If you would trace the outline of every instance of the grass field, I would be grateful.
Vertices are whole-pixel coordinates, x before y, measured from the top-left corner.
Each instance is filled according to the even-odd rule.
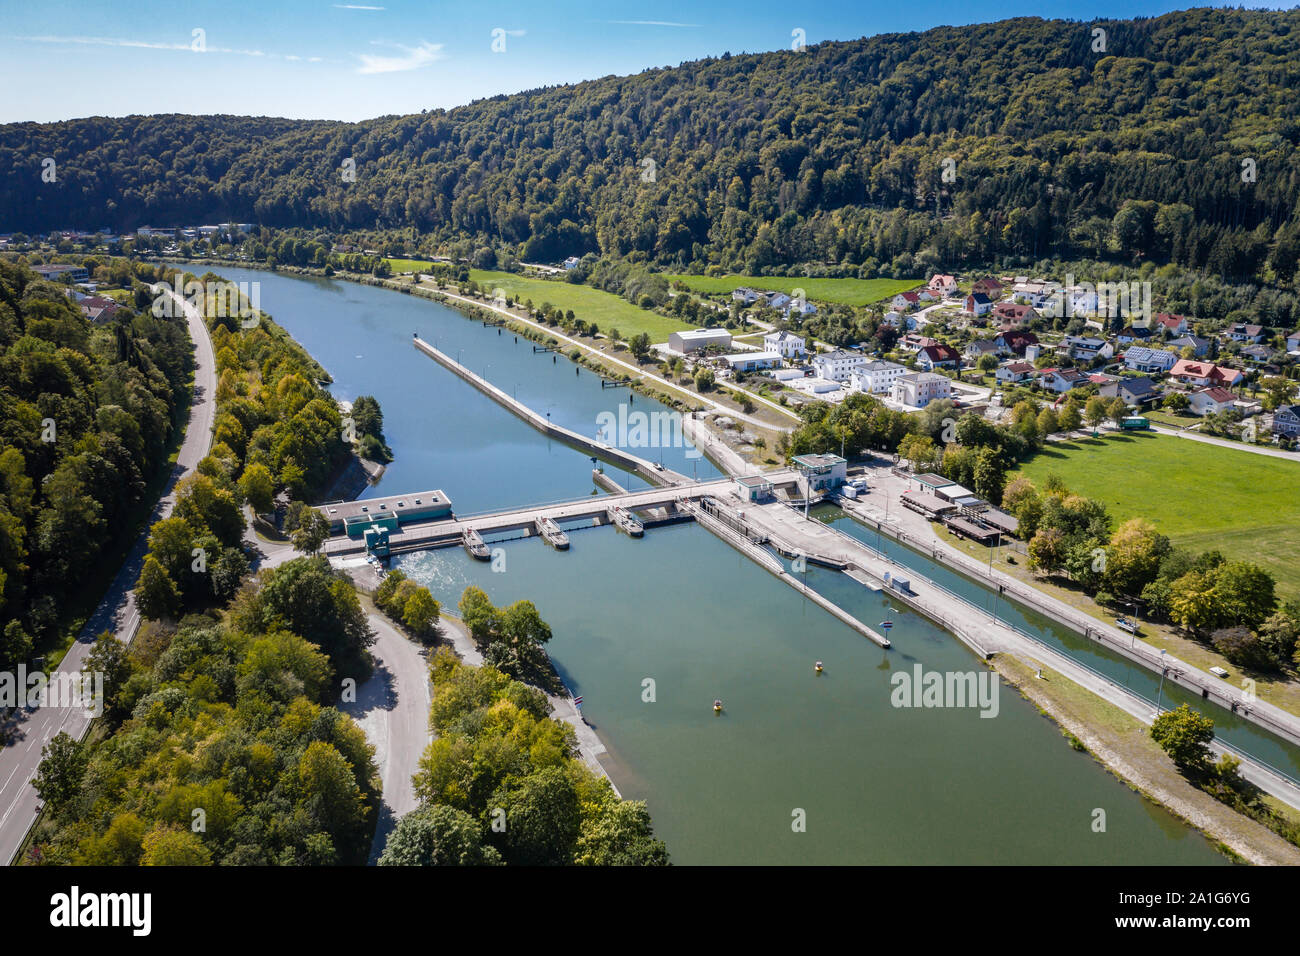
[[[796,288],[802,288],[809,300],[857,306],[862,306],[889,299],[901,292],[913,289],[923,284],[923,280],[831,278],[771,277],[736,275],[713,277],[675,274],[665,276],[670,281],[681,281],[694,291],[704,294],[714,295],[728,293],[739,287],[745,286],[762,290],[772,290],[790,293]]]
[[[1049,474],[1057,473],[1071,490],[1104,501],[1116,523],[1137,515],[1149,519],[1177,545],[1198,550],[1217,548],[1229,557],[1253,561],[1269,569],[1278,582],[1278,594],[1284,598],[1300,597],[1300,497],[1295,493],[1300,481],[1300,465],[1290,461],[1165,435],[1128,433],[1069,443],[1053,443],[1024,464],[1017,474],[1024,474],[1041,487]]]
[[[430,272],[432,264],[430,260],[420,260],[396,258],[388,258],[384,260],[388,263],[394,274],[419,271],[426,274]]]
[[[510,273],[495,271],[471,270],[469,278],[490,290],[500,288],[519,301],[531,299],[536,308],[547,302],[566,311],[572,309],[578,319],[597,324],[600,332],[607,333],[615,327],[624,339],[644,331],[657,343],[666,341],[669,333],[693,327],[687,323],[642,309],[618,296],[586,285],[521,277]]]

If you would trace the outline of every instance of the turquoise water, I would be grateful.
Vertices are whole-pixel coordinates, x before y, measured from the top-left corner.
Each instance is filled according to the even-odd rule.
[[[573,693],[585,695],[584,712],[610,750],[610,771],[626,796],[645,800],[677,863],[938,863],[1225,864],[1205,839],[1125,787],[1089,757],[1071,750],[1057,728],[1011,690],[1000,689],[997,717],[981,718],[977,709],[893,707],[890,678],[897,671],[982,672],[984,666],[955,639],[903,608],[893,612],[892,651],[879,649],[698,526],[658,527],[635,541],[608,528],[572,531],[572,550],[558,554],[536,540],[506,542],[504,572],[471,560],[459,549],[402,556],[396,563],[452,608],[467,583],[479,584],[500,604],[532,599],[555,632],[549,651]],[[387,434],[397,459],[372,495],[441,487],[463,513],[590,494],[590,460],[582,453],[548,440],[410,346],[412,330],[507,390],[570,427],[595,435],[596,414],[628,400],[626,390],[601,390],[597,376],[484,327],[437,303],[352,283],[222,269],[229,279],[261,282],[261,305],[331,372],[340,398],[373,393],[384,407]],[[837,574],[813,568],[807,581],[868,621],[884,619],[886,600]],[[685,449],[664,449],[665,465],[691,473]],[[1096,810],[1105,811],[1106,832],[1093,832]],[[718,474],[704,459],[697,460],[700,478]],[[646,679],[653,681],[655,702],[644,701]],[[710,710],[715,697],[726,703],[720,718]],[[791,828],[800,810],[806,822],[804,833]],[[658,407],[637,396],[635,407]]]

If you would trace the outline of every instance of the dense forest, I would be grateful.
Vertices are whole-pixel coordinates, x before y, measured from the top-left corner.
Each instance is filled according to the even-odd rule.
[[[754,272],[806,264],[850,273],[918,275],[935,266],[1117,254],[1128,261],[1168,261],[1231,278],[1292,282],[1300,247],[1294,200],[1300,185],[1299,11],[1190,10],[1151,19],[1086,23],[1029,19],[820,44],[797,51],[723,56],[637,74],[496,97],[453,109],[356,123],[178,116],[102,118],[0,127],[0,223],[15,230],[236,221],[334,230],[403,230],[417,242],[469,237],[533,261],[592,252],[694,271],[713,267]],[[56,160],[58,182],[41,183],[42,158]]]
[[[0,668],[10,669],[55,635],[69,614],[86,611],[86,582],[103,579],[103,562],[133,534],[149,485],[163,470],[178,418],[188,409],[191,346],[182,321],[154,317],[147,306],[152,297],[140,278],[154,280],[153,270],[141,265],[117,278],[135,283],[135,295],[110,321],[92,324],[62,286],[45,281],[23,267],[0,262],[0,629]]]

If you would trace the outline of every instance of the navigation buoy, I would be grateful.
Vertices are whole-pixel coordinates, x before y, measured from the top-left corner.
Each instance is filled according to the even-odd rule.
[[[815,672],[819,674],[823,672],[823,665],[822,661],[816,661],[815,666]]]
[[[721,699],[716,699],[713,704],[713,709],[715,714],[719,714],[722,712],[723,706]]]

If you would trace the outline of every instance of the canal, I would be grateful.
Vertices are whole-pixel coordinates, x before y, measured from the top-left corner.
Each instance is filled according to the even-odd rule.
[[[703,529],[690,524],[654,529],[636,541],[607,528],[575,531],[571,551],[558,554],[535,540],[507,542],[499,572],[454,550],[406,555],[394,561],[451,609],[468,583],[482,586],[498,605],[528,597],[553,627],[552,658],[610,750],[610,772],[626,796],[645,800],[677,863],[909,863],[1226,864],[1205,838],[1124,786],[1087,755],[1072,751],[1057,728],[1014,692],[1002,686],[994,718],[971,708],[896,708],[890,702],[894,671],[981,672],[984,666],[957,640],[905,608],[893,612],[892,651],[879,649]],[[441,487],[463,513],[590,494],[590,460],[580,452],[547,439],[410,346],[413,331],[529,404],[569,427],[594,435],[597,416],[629,400],[626,390],[601,389],[596,375],[552,356],[436,303],[373,287],[223,267],[226,279],[261,282],[261,306],[331,372],[338,397],[377,396],[396,459],[373,494]],[[838,575],[812,567],[808,582],[869,621],[884,619],[888,599]],[[686,448],[664,448],[665,465],[704,478],[718,474],[706,460],[689,458]],[[1105,832],[1094,831],[1097,809],[1105,812]],[[638,396],[632,404],[648,411],[660,407]],[[710,712],[715,697],[726,702],[721,717]]]

